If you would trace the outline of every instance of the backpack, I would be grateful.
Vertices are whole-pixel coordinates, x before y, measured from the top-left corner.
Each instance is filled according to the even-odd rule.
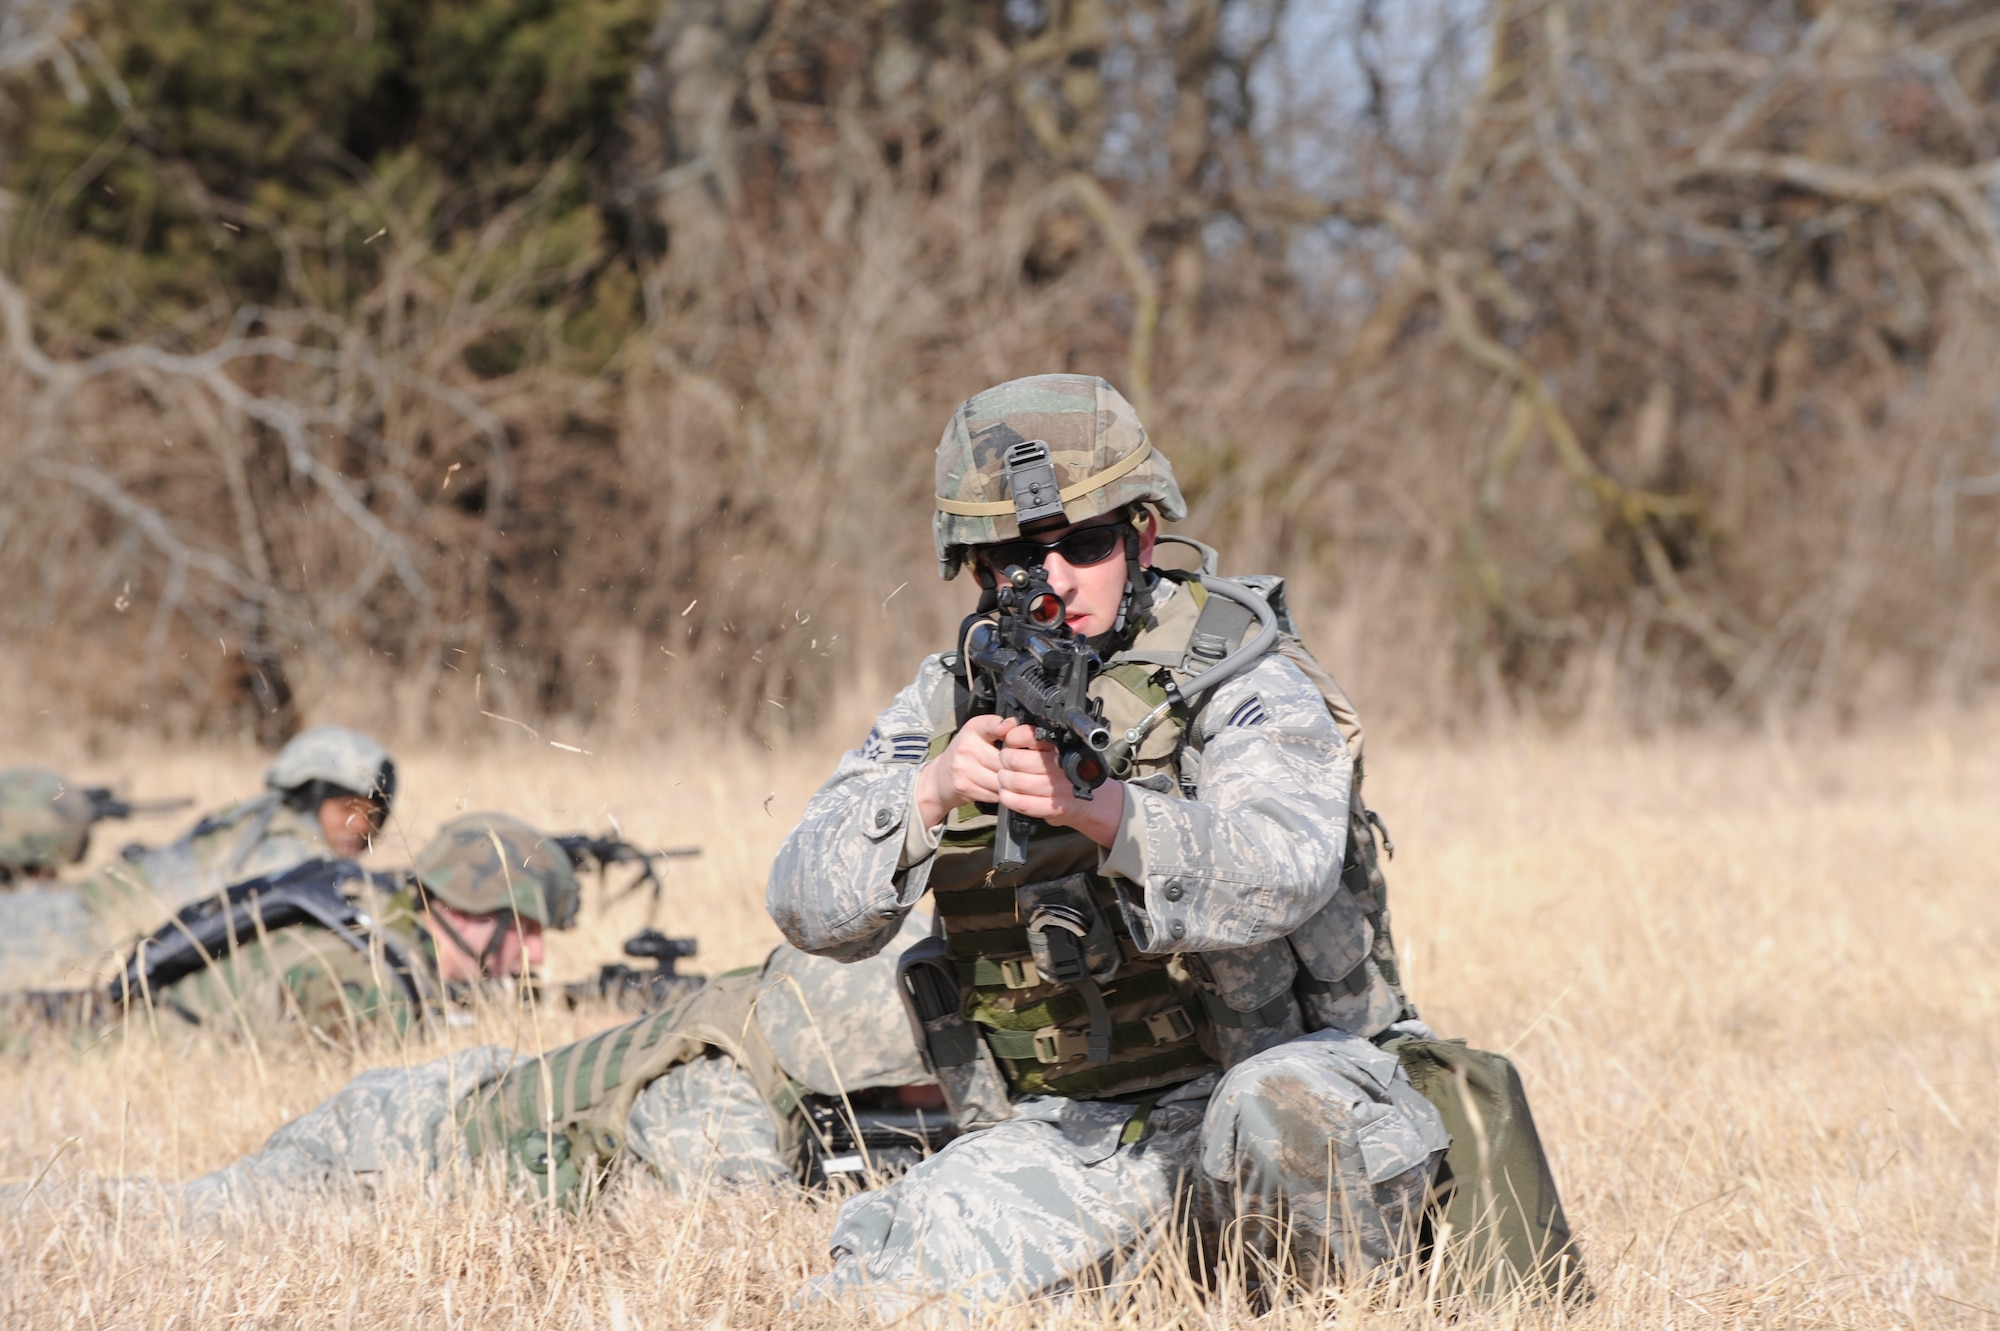
[[[1425,1227],[1429,1260],[1442,1264],[1441,1294],[1487,1304],[1515,1298],[1573,1304],[1587,1301],[1592,1294],[1516,1067],[1502,1054],[1469,1048],[1463,1041],[1400,1037],[1386,1042],[1417,1090],[1436,1107],[1452,1140],[1436,1181]]]

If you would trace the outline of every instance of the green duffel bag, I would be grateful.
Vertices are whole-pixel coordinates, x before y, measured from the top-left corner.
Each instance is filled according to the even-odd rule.
[[[1387,1042],[1417,1090],[1438,1109],[1452,1140],[1439,1176],[1430,1224],[1432,1259],[1440,1263],[1439,1294],[1488,1302],[1517,1298],[1582,1303],[1591,1293],[1517,1069],[1504,1055],[1470,1048],[1461,1041],[1406,1038]]]

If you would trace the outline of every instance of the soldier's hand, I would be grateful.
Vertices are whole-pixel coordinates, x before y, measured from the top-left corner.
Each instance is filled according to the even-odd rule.
[[[927,827],[939,826],[952,808],[971,802],[993,803],[999,800],[1000,745],[1018,724],[997,715],[983,715],[970,718],[943,752],[919,772],[917,789],[918,805]],[[1032,727],[1020,727],[1032,738]]]
[[[1057,826],[1073,828],[1104,847],[1111,844],[1123,811],[1125,791],[1121,782],[1107,781],[1088,800],[1079,798],[1061,768],[1058,750],[1052,742],[1036,739],[1032,725],[1020,724],[1007,733],[1000,751],[999,790],[998,802],[1014,812]]]

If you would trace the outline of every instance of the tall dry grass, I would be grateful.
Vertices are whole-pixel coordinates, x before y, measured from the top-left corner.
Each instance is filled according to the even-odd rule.
[[[1392,868],[1399,934],[1417,998],[1439,1029],[1512,1054],[1522,1066],[1600,1297],[1578,1313],[1507,1310],[1465,1319],[1470,1325],[1956,1327],[2000,1319],[2000,911],[1993,811],[2000,802],[2000,715],[1957,715],[1883,725],[1854,737],[1671,738],[1648,742],[1496,736],[1465,747],[1376,743],[1370,785],[1401,850]],[[120,1174],[178,1181],[228,1161],[366,1066],[496,1038],[528,1050],[608,1019],[492,1009],[477,1024],[355,1054],[311,1045],[256,1050],[179,1033],[104,1041],[86,1050],[44,1039],[0,1063],[0,1179],[41,1186],[0,1213],[0,1321],[9,1326],[733,1326],[846,1324],[851,1310],[788,1314],[783,1301],[804,1275],[824,1268],[829,1204],[788,1194],[668,1199],[640,1178],[588,1215],[553,1218],[481,1184],[451,1193],[409,1182],[374,1200],[332,1199],[246,1229],[184,1233],[138,1195],[94,1188],[86,1181]],[[752,960],[773,938],[759,906],[763,865],[832,755],[699,745],[577,756],[522,738],[520,745],[414,753],[400,825],[413,843],[453,809],[498,803],[545,823],[597,823],[613,813],[641,840],[705,840],[710,853],[674,877],[669,927],[699,931],[711,967]],[[1236,1325],[1249,1315],[1166,1277],[1118,1304],[1090,1298],[993,1319],[992,1326]],[[147,762],[148,785],[217,794],[255,781],[249,751],[183,750]],[[1426,1326],[1439,1320],[1404,1291],[1377,1292],[1275,1317],[1275,1324]],[[551,971],[581,974],[634,922],[587,914],[584,928],[551,944]]]

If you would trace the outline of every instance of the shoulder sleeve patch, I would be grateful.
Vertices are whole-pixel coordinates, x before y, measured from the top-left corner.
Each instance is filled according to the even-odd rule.
[[[877,729],[871,729],[862,748],[862,756],[870,762],[920,764],[927,759],[931,736],[922,732],[908,732],[885,736]]]
[[[1267,718],[1260,696],[1253,695],[1239,704],[1231,713],[1226,724],[1235,727],[1249,727],[1264,724]]]

